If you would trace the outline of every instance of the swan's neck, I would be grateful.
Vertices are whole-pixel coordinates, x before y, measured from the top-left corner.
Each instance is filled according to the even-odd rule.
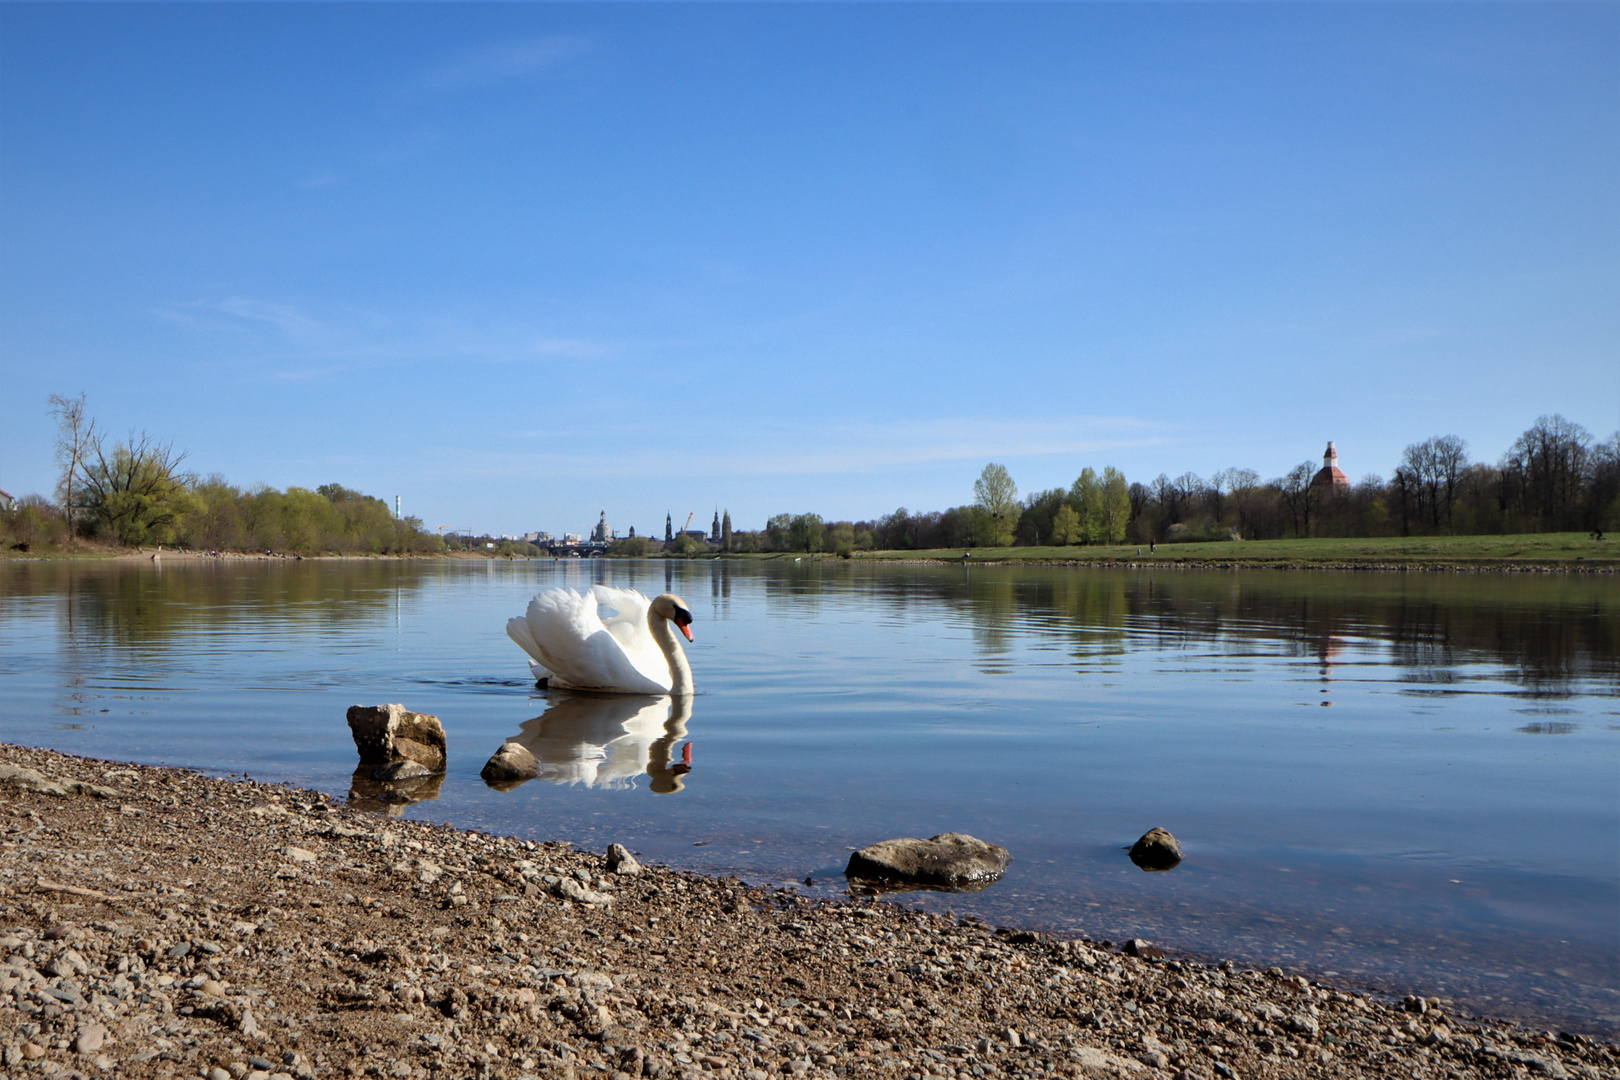
[[[677,638],[677,632],[672,621],[648,611],[649,631],[668,661],[671,678],[670,694],[675,697],[688,696],[693,693],[692,673],[683,649]]]

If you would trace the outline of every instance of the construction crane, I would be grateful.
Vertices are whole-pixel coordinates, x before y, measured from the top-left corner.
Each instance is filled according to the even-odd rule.
[[[690,529],[691,522],[695,516],[695,511],[690,513],[682,530],[683,533]]]

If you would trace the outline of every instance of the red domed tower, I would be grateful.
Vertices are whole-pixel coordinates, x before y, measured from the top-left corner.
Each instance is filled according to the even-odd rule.
[[[1346,490],[1351,486],[1347,476],[1338,466],[1338,457],[1334,441],[1329,441],[1323,458],[1323,467],[1313,476],[1310,487],[1322,487],[1337,490]]]

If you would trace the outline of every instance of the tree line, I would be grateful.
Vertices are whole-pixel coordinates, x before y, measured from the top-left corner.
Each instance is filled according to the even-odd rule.
[[[36,495],[25,497],[16,511],[0,515],[0,545],[23,550],[66,546],[80,540],[127,546],[168,546],[204,550],[387,554],[442,552],[441,538],[425,531],[419,518],[396,519],[384,500],[335,484],[306,488],[236,487],[217,474],[201,478],[183,468],[187,455],[143,432],[110,443],[86,409],[85,394],[74,397],[50,396],[50,411],[57,424],[56,455],[59,471],[55,501]]]
[[[1541,416],[1496,463],[1470,461],[1467,441],[1456,435],[1437,436],[1407,446],[1389,479],[1374,473],[1348,485],[1312,484],[1321,467],[1310,459],[1269,481],[1247,468],[1224,468],[1206,479],[1188,471],[1173,479],[1164,473],[1147,483],[1129,482],[1119,470],[1084,468],[1072,485],[1023,495],[1003,465],[987,464],[974,484],[974,502],[942,511],[917,513],[901,508],[878,520],[828,522],[816,513],[775,515],[761,531],[735,531],[725,550],[741,552],[833,552],[846,555],[863,549],[912,550],[1009,546],[1173,543],[1194,540],[1497,534],[1568,531],[1601,533],[1620,527],[1620,431],[1601,441],[1561,415]]]

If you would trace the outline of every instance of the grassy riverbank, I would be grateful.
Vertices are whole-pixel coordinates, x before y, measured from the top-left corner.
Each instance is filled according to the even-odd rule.
[[[13,1073],[270,1080],[367,1075],[400,1078],[638,1077],[730,1080],[964,1077],[1296,1078],[1613,1076],[1620,1047],[1457,1016],[1437,997],[1400,1003],[1291,975],[1173,959],[1141,946],[1130,956],[1104,942],[1068,941],[873,902],[833,903],[657,867],[616,874],[598,854],[359,812],[318,793],[0,745],[4,830],[0,845],[0,1063]]]
[[[1502,536],[1444,536],[1409,538],[1320,538],[1262,541],[1221,541],[1160,544],[1154,552],[1147,546],[972,548],[967,560],[976,563],[1057,563],[1197,566],[1422,568],[1620,570],[1620,539],[1598,541],[1583,533],[1546,533]],[[964,549],[858,552],[854,558],[871,561],[904,560],[963,562]]]
[[[1372,569],[1482,569],[1620,572],[1620,538],[1596,540],[1586,533],[1538,533],[1510,535],[1355,538],[1318,538],[1259,541],[1216,541],[1150,545],[1005,547],[852,552],[853,561],[964,562],[984,564],[1058,564],[1135,566]],[[219,555],[87,545],[76,549],[34,552],[0,551],[0,560],[192,560],[337,559],[379,560],[400,559],[506,560],[512,557],[473,552],[386,555],[336,554],[302,556],[288,553],[228,552]],[[759,561],[836,560],[832,553],[772,552],[766,553],[692,555],[685,558]]]

